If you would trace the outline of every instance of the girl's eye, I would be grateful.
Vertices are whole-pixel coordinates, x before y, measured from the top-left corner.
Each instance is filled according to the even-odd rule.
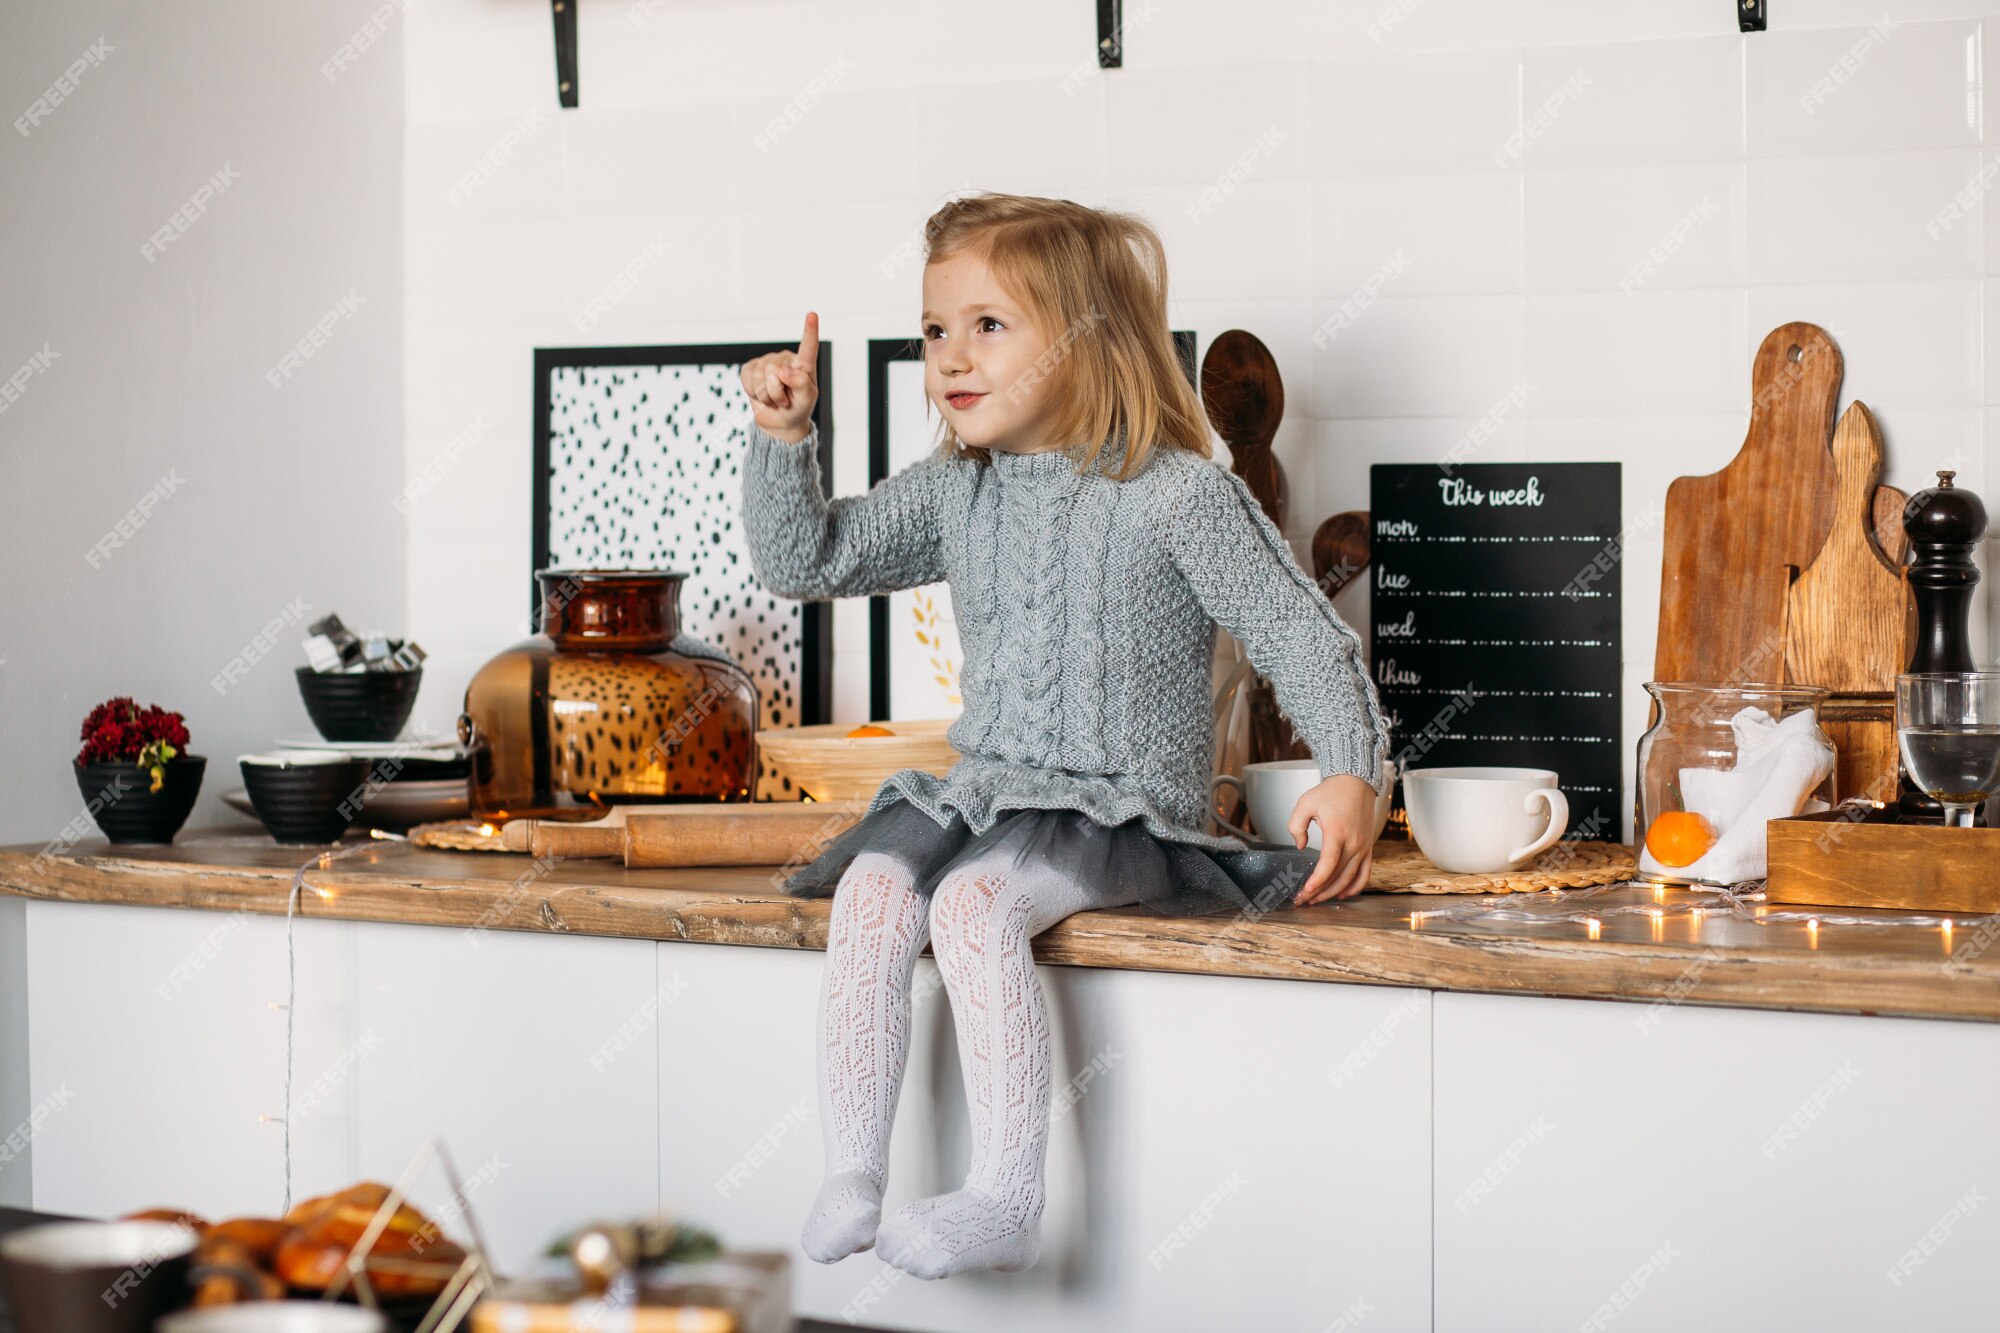
[[[941,335],[943,331],[940,326],[932,325],[925,325],[922,331],[922,337],[927,341],[935,340],[933,335]],[[1001,329],[1007,327],[995,317],[985,316],[979,319],[979,325],[992,324]]]

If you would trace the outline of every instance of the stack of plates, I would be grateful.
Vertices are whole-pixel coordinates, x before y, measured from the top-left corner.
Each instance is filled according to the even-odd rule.
[[[407,739],[387,742],[330,742],[316,737],[288,736],[276,738],[275,749],[304,751],[322,755],[330,752],[374,761],[374,789],[367,795],[353,824],[400,831],[422,823],[465,818],[469,812],[469,760],[463,748],[455,742],[442,743]],[[245,789],[239,786],[223,792],[224,803],[254,819],[258,817]]]

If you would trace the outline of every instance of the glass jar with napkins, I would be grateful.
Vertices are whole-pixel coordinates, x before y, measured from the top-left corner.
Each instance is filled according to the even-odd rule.
[[[1759,683],[1649,682],[1644,686],[1658,704],[1657,719],[1640,739],[1637,762],[1638,878],[1647,882],[1728,886],[1764,879],[1767,863],[1765,828],[1768,820],[1824,810],[1831,806],[1836,750],[1817,718],[1829,692],[1816,686]]]

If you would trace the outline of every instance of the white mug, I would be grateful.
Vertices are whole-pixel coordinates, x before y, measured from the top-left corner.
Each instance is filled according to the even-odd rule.
[[[1504,767],[1449,767],[1404,770],[1403,787],[1411,834],[1427,858],[1440,869],[1452,873],[1490,873],[1512,869],[1544,851],[1565,833],[1569,819],[1568,801],[1558,789],[1558,775],[1550,770]]]
[[[1211,792],[1224,784],[1235,787],[1243,796],[1254,833],[1238,827],[1216,814],[1216,823],[1227,832],[1249,841],[1294,845],[1287,826],[1300,797],[1321,782],[1316,759],[1259,762],[1245,765],[1243,779],[1225,773],[1212,780]],[[1379,838],[1389,816],[1396,773],[1394,760],[1383,760],[1382,791],[1376,796],[1372,837]],[[1307,847],[1318,848],[1322,845],[1318,820],[1308,825]]]

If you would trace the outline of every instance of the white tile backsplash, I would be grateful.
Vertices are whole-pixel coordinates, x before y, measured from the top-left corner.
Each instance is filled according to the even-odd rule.
[[[1952,470],[1955,474],[1955,483],[1987,495],[1989,475],[1985,409],[1954,410],[1910,409],[1896,412],[1892,419],[1877,418],[1884,444],[1885,466],[1881,480],[1908,493],[1936,484],[1938,470]]]
[[[407,271],[404,283],[410,321],[437,329],[520,327],[566,319],[571,308],[566,306],[564,224],[553,220],[500,225],[410,228],[406,234]]]
[[[922,88],[854,89],[834,78],[827,89],[814,92],[811,81],[783,97],[751,98],[738,107],[732,144],[742,157],[746,197],[766,201],[757,206],[786,209],[823,202],[862,202],[916,193],[916,129],[920,104],[932,114],[950,115],[949,109],[935,106],[951,99]]]
[[[1372,14],[1375,25],[1394,13],[1402,19],[1389,25],[1385,45],[1414,50],[1484,49],[1507,46],[1553,46],[1580,43],[1611,43],[1718,35],[1735,32],[1734,10],[1697,0],[1608,0],[1580,5],[1571,0],[1352,0],[1356,12]],[[1353,42],[1351,28],[1339,34]]]
[[[1578,167],[1737,156],[1743,141],[1743,39],[1734,36],[1536,49],[1525,53],[1522,101],[1527,116],[1550,107],[1544,128],[1524,147],[1523,160],[1528,168]],[[1574,85],[1574,98],[1564,95]]]
[[[486,120],[411,123],[405,129],[405,222],[411,228],[432,229],[559,219],[569,211],[564,189],[563,123],[552,108],[534,107],[510,117]]]
[[[1878,20],[1865,27],[1769,33],[1767,39],[1748,43],[1748,149],[1754,154],[1843,153],[1872,149],[1978,146],[1980,139],[1980,23],[1971,22],[1886,24]]]
[[[497,11],[483,0],[434,0],[389,20],[407,25],[405,479],[483,414],[489,429],[409,512],[410,631],[442,650],[433,660],[441,700],[520,628],[513,571],[525,577],[530,369],[533,346],[787,339],[814,308],[835,348],[841,494],[862,490],[867,336],[895,336],[915,321],[923,219],[948,195],[992,188],[1138,210],[1167,242],[1174,327],[1257,332],[1280,362],[1289,404],[1279,448],[1295,487],[1289,534],[1302,540],[1326,514],[1365,506],[1370,463],[1433,460],[1475,433],[1488,459],[1616,458],[1624,463],[1627,520],[1659,503],[1672,476],[1712,471],[1736,452],[1747,418],[1751,353],[1768,328],[1798,318],[1827,326],[1847,355],[1843,401],[1865,398],[1884,426],[1892,479],[1914,485],[1951,459],[1969,485],[1999,474],[2000,214],[1985,197],[2000,175],[2000,143],[1985,144],[1983,72],[2000,56],[1995,0],[1791,0],[1771,5],[1772,32],[1743,36],[1717,0],[1582,5],[1566,0],[1257,0],[1234,6],[1128,6],[1124,69],[1098,70],[1090,8],[1033,0],[1004,17],[887,5],[621,3],[583,10],[583,108],[555,110],[546,10]],[[1627,579],[1627,676],[1650,674],[1658,553]],[[866,709],[858,603],[834,659],[839,708]],[[508,572],[506,594],[463,596],[468,561]],[[576,314],[611,285],[630,288],[579,329]]]
[[[1311,292],[1323,298],[1346,299],[1382,272],[1393,270],[1393,291],[1400,295],[1500,292],[1518,291],[1522,285],[1522,179],[1519,173],[1472,173],[1324,179],[1315,182],[1312,207]]]
[[[1336,175],[1502,169],[1494,156],[1503,152],[1520,127],[1520,59],[1515,51],[1470,51],[1421,56],[1368,55],[1364,50],[1360,58],[1325,61],[1312,70],[1314,127],[1321,171]]]
[[[656,213],[673,210],[754,207],[759,201],[749,188],[757,155],[743,148],[749,136],[739,131],[738,102],[711,102],[631,109],[605,108],[592,104],[562,113],[560,141],[567,158],[567,181],[572,215],[588,218]]]
[[[1105,178],[1109,94],[1116,81],[1097,69],[1093,60],[1083,74],[987,85],[980,96],[962,97],[945,88],[920,92],[917,121],[918,189],[926,194],[977,189],[1058,196],[1097,187]]]
[[[1483,417],[1519,395],[1525,378],[1522,301],[1518,295],[1428,297],[1385,296],[1351,311],[1350,299],[1314,302],[1314,331],[1326,333],[1325,347],[1314,351],[1313,413],[1323,417]]]
[[[1531,416],[1625,416],[1728,412],[1737,402],[1747,400],[1747,368],[1742,353],[1746,299],[1741,290],[1646,291],[1527,297],[1527,379],[1533,391],[1528,404]]]
[[[739,285],[744,270],[740,218],[735,212],[690,210],[646,216],[594,216],[574,218],[566,229],[565,340],[588,345],[604,342],[611,329],[654,326],[665,320],[705,316],[725,317],[741,307]]]
[[[1983,370],[1985,389],[1985,401],[1989,406],[2000,404],[2000,337],[1988,336],[1992,330],[2000,330],[2000,280],[1989,278],[1984,281],[1984,321],[1982,326]]]
[[[1312,112],[1312,67],[1298,63],[1215,68],[1200,72],[1201,96],[1190,96],[1190,72],[1181,69],[1123,71],[1123,77],[1103,79],[1106,183],[1114,187],[1189,181],[1208,187],[1227,177],[1264,180],[1306,177],[1315,170],[1315,122]]]
[[[1993,0],[1892,0],[1814,0],[1807,4],[1770,5],[1770,27],[1773,32],[1834,27],[1868,27],[1887,17],[1898,24],[1980,18],[1994,14]]]
[[[1530,291],[1614,290],[1623,293],[1672,288],[1741,285],[1746,279],[1745,232],[1745,166],[1740,162],[1662,164],[1587,171],[1528,172],[1526,178],[1526,274]]]
[[[1979,150],[1915,150],[1908,152],[1759,159],[1749,161],[1750,279],[1754,282],[1803,283],[1828,280],[1859,280],[1973,275],[1984,271],[1983,201],[1971,193],[1981,174]]]

